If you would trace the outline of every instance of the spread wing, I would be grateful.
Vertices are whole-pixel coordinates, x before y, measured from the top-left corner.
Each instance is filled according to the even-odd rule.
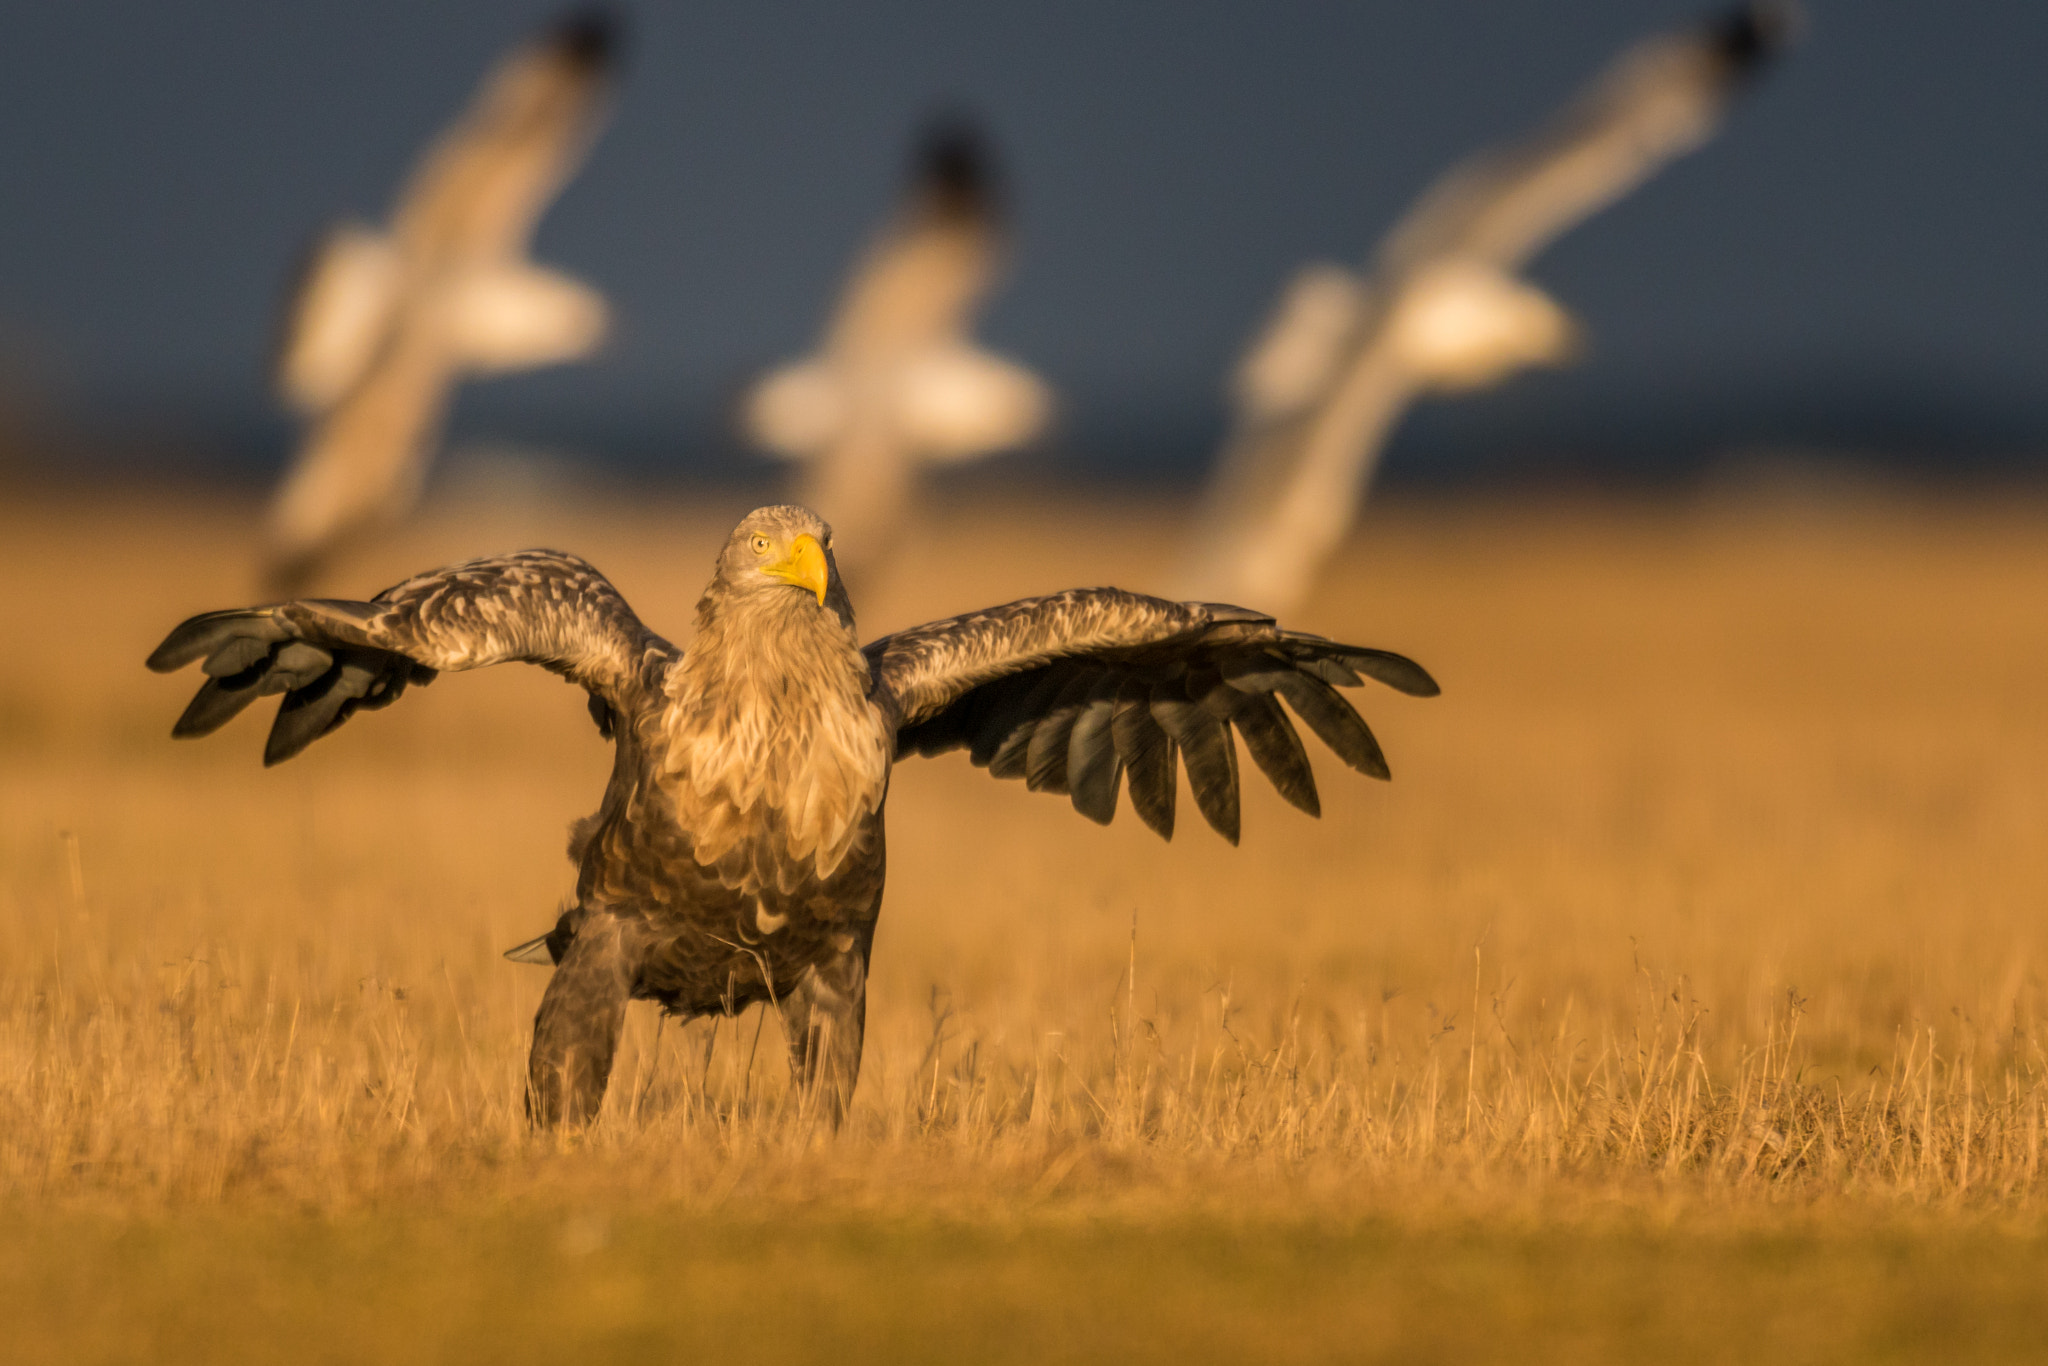
[[[777,458],[797,460],[810,459],[839,438],[847,426],[854,405],[839,367],[826,360],[808,359],[780,367],[754,383],[742,397],[739,418],[743,434],[754,445]]]
[[[464,272],[449,288],[444,319],[449,347],[469,371],[487,374],[509,372],[581,359],[596,349],[608,328],[608,306],[603,295],[588,285],[560,273],[517,261]]]
[[[958,462],[1030,442],[1045,428],[1053,406],[1050,388],[1027,368],[967,343],[959,341],[927,347],[871,372],[825,359],[808,359],[771,371],[743,396],[739,417],[743,432],[752,443],[780,459],[814,459],[857,433],[864,419],[930,463]]]
[[[342,224],[329,229],[309,252],[288,299],[287,314],[274,361],[275,385],[291,406],[308,413],[325,410],[347,393],[368,369],[388,332],[402,291],[402,264],[388,237],[356,224]]]
[[[365,602],[315,599],[202,614],[175,628],[146,662],[153,671],[171,672],[199,660],[208,678],[172,730],[180,738],[210,734],[261,696],[284,694],[264,752],[265,765],[281,762],[341,725],[357,710],[389,706],[410,684],[426,684],[438,674],[518,660],[539,665],[588,690],[594,718],[609,737],[616,717],[634,715],[654,694],[680,651],[646,629],[612,585],[586,561],[561,552],[534,550],[474,561],[414,577]]]
[[[960,462],[1031,441],[1045,426],[1051,410],[1050,390],[1033,372],[1009,360],[965,343],[931,348],[903,367],[895,396],[895,422],[905,439],[929,460],[942,463]]]
[[[993,282],[1002,232],[1001,207],[990,149],[981,131],[959,119],[945,119],[924,130],[907,201],[894,222],[877,238],[851,273],[830,330],[826,348],[854,365],[951,340],[964,334],[974,309]]]
[[[403,514],[416,498],[449,400],[454,363],[432,332],[408,328],[395,337],[346,396],[316,419],[275,496],[267,518],[266,574],[271,592],[296,592],[339,542],[379,519]]]
[[[1667,162],[1699,147],[1712,135],[1733,95],[1791,36],[1795,21],[1789,5],[1757,0],[1692,30],[1653,38],[1625,51],[1549,123],[1525,140],[1481,154],[1454,168],[1436,183],[1383,244],[1379,256],[1381,270],[1405,271],[1434,258],[1454,255],[1515,270],[1562,232],[1626,194]]]
[[[1292,605],[1307,591],[1316,569],[1348,533],[1389,434],[1420,391],[1481,388],[1528,364],[1557,363],[1573,352],[1576,332],[1568,314],[1511,274],[1560,233],[1633,189],[1666,162],[1705,142],[1743,81],[1787,42],[1794,24],[1789,6],[1755,0],[1704,26],[1651,40],[1628,50],[1549,124],[1523,141],[1470,158],[1435,183],[1379,246],[1369,281],[1329,267],[1312,267],[1296,279],[1238,376],[1236,417],[1177,582],[1178,591]]]
[[[1402,656],[1282,630],[1271,619],[1243,609],[1214,604],[1172,602],[1113,589],[1093,589],[1030,599],[904,631],[867,645],[877,702],[897,721],[897,757],[968,749],[973,762],[998,777],[1023,778],[1030,789],[1068,794],[1077,811],[1100,823],[1110,822],[1126,775],[1133,805],[1148,827],[1170,839],[1174,823],[1177,766],[1184,764],[1197,805],[1211,826],[1234,844],[1239,834],[1238,762],[1233,732],[1286,800],[1315,816],[1320,809],[1312,771],[1288,708],[1352,767],[1373,777],[1389,777],[1386,761],[1366,723],[1337,691],[1371,677],[1414,696],[1434,696],[1438,687],[1422,668]]]
[[[1020,365],[976,347],[970,338],[975,312],[994,281],[1004,232],[998,178],[987,141],[972,123],[952,115],[929,124],[924,131],[904,205],[853,267],[818,352],[760,378],[743,398],[738,423],[751,444],[806,465],[799,501],[830,509],[842,543],[858,559],[880,559],[894,542],[925,464],[961,462],[1030,441],[1047,424],[1053,396],[1042,380]]]
[[[1231,384],[1235,423],[1239,431],[1268,428],[1306,411],[1329,386],[1345,359],[1368,307],[1365,283],[1348,268],[1320,261],[1300,269],[1284,289],[1281,299],[1242,357]]]
[[[505,258],[521,255],[541,212],[580,162],[596,130],[618,42],[614,23],[599,10],[569,17],[541,39],[513,53],[491,75],[468,110],[432,146],[410,180],[394,218],[394,233],[421,257]]]
[[[1185,551],[1175,590],[1199,596],[1242,597],[1293,607],[1308,593],[1316,570],[1347,534],[1387,436],[1413,399],[1418,384],[1387,348],[1367,340],[1354,346],[1314,402],[1266,420],[1247,413],[1225,444]]]

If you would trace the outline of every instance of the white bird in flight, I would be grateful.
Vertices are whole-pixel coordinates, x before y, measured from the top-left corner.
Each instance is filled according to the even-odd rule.
[[[1716,19],[1630,47],[1534,136],[1466,159],[1436,181],[1379,245],[1365,275],[1334,264],[1311,264],[1293,279],[1234,377],[1234,422],[1181,569],[1180,595],[1218,601],[1256,601],[1282,612],[1299,603],[1322,563],[1350,530],[1390,430],[1416,396],[1484,388],[1525,367],[1566,363],[1580,347],[1578,326],[1563,308],[1516,274],[1531,258],[1569,228],[1625,195],[1667,163],[1709,141],[1733,97],[1792,34],[1797,16],[1789,4],[1750,3]]]
[[[960,463],[1030,442],[1045,426],[1052,408],[1050,389],[1028,369],[976,346],[969,333],[975,314],[996,279],[1003,242],[1000,199],[984,138],[967,123],[947,118],[926,129],[906,202],[856,263],[817,352],[762,377],[744,397],[739,421],[749,441],[773,455],[803,464],[798,498],[831,518],[843,544],[878,559],[902,524],[918,473],[924,466]]]
[[[350,222],[329,229],[313,250],[290,301],[275,370],[279,392],[310,423],[306,439],[275,497],[268,519],[266,576],[274,592],[298,591],[341,542],[377,523],[403,515],[417,499],[455,381],[574,360],[592,353],[609,325],[606,301],[588,285],[531,263],[526,256],[538,218],[581,163],[599,127],[618,45],[616,25],[605,11],[575,13],[509,55],[492,71],[468,109],[427,149],[398,199],[386,232]]]

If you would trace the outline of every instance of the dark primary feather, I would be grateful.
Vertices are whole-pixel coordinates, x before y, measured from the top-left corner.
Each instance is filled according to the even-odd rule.
[[[1112,724],[1112,739],[1125,766],[1132,804],[1145,824],[1163,838],[1172,839],[1177,795],[1175,744],[1151,713],[1149,689],[1141,678],[1127,677],[1122,682]]]
[[[364,602],[314,599],[196,616],[173,630],[146,662],[153,671],[170,672],[200,660],[207,679],[172,729],[179,739],[212,733],[261,696],[284,694],[265,747],[265,764],[281,763],[361,711],[389,706],[409,685],[429,683],[441,670],[461,670],[515,660],[539,664],[586,688],[599,731],[610,739],[620,715],[634,713],[649,697],[653,678],[676,657],[672,645],[647,631],[604,577],[580,558],[550,551],[530,551],[471,562],[415,577]]]
[[[1204,708],[1184,675],[1178,678],[1169,677],[1152,689],[1151,708],[1154,717],[1178,747],[1198,809],[1217,832],[1235,845],[1240,835],[1236,754],[1229,727]]]
[[[1282,708],[1269,693],[1240,694],[1230,718],[1256,764],[1285,799],[1311,816],[1321,816],[1320,802],[1306,750]]]
[[[1069,793],[1068,763],[1072,730],[1082,708],[1095,687],[1101,680],[1097,671],[1075,670],[1065,681],[1052,703],[1035,725],[1026,752],[1025,779],[1028,790]]]
[[[1106,671],[1091,684],[1089,694],[1070,727],[1066,768],[1069,791],[1077,811],[1100,824],[1108,824],[1114,815],[1124,765],[1114,743],[1113,720],[1115,701],[1123,681]]]
[[[1022,778],[1032,790],[1065,793],[1079,812],[1103,824],[1112,819],[1124,779],[1142,821],[1168,839],[1175,825],[1175,762],[1185,765],[1197,807],[1211,826],[1234,843],[1240,828],[1238,739],[1285,799],[1314,816],[1321,810],[1313,773],[1288,708],[1353,768],[1374,777],[1389,777],[1385,758],[1368,727],[1336,689],[1359,686],[1367,676],[1413,696],[1434,696],[1438,688],[1424,669],[1402,656],[1279,629],[1270,618],[1228,605],[1175,603],[1108,588],[1031,599],[911,629],[868,645],[877,702],[897,717],[897,753],[931,755],[962,748],[996,777]]]

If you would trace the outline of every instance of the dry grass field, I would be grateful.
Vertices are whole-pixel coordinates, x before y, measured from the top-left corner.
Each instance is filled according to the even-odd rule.
[[[1253,780],[1238,850],[1185,814],[1170,847],[1125,812],[1106,830],[953,757],[900,767],[891,800],[891,884],[875,952],[868,1061],[847,1131],[820,1134],[790,1105],[779,1028],[759,1015],[679,1026],[638,1005],[601,1124],[575,1138],[529,1135],[519,1105],[527,1030],[546,975],[498,955],[548,925],[571,881],[565,826],[595,804],[609,760],[574,691],[537,670],[449,677],[265,772],[253,718],[198,744],[167,739],[191,684],[146,674],[141,658],[186,613],[248,600],[250,507],[46,498],[0,508],[0,1307],[17,1361],[832,1360],[2039,1360],[2048,1355],[2048,941],[2048,503],[1869,495],[1830,500],[1725,496],[1664,505],[1500,501],[1382,506],[1297,625],[1414,654],[1445,684],[1440,700],[1361,695],[1397,777],[1375,785],[1316,752],[1326,816],[1311,822]],[[1172,558],[1172,512],[1134,502],[1070,509],[963,499],[876,584],[851,584],[865,633],[1073,583],[1154,587]],[[443,512],[364,556],[333,589],[363,594],[416,568],[515,544],[552,543],[597,560],[657,629],[679,634],[739,503],[558,505]]]

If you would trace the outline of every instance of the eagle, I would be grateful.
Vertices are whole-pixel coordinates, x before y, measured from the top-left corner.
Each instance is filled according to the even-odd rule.
[[[745,435],[757,448],[802,465],[799,498],[832,510],[840,529],[864,559],[879,558],[893,547],[923,467],[964,462],[1028,443],[1046,427],[1052,408],[1051,391],[1031,370],[976,345],[969,328],[995,281],[1004,243],[1004,197],[988,137],[959,110],[930,119],[919,137],[909,189],[898,212],[856,262],[817,353],[767,373],[744,396],[740,418]]]
[[[375,522],[402,514],[417,496],[454,382],[466,375],[503,373],[583,358],[600,343],[608,327],[607,301],[590,286],[525,259],[537,220],[584,157],[596,133],[619,47],[617,22],[602,9],[573,13],[502,61],[460,119],[430,146],[401,195],[386,232],[346,222],[323,234],[294,284],[275,361],[277,387],[288,405],[308,416],[307,438],[276,495],[268,519],[266,580],[278,593],[298,592],[343,541]]]
[[[535,1017],[527,1105],[535,1124],[587,1123],[599,1112],[629,999],[648,999],[685,1018],[767,1003],[781,1011],[800,1095],[838,1123],[859,1075],[869,955],[884,888],[884,808],[895,761],[962,750],[993,775],[1066,796],[1081,815],[1107,825],[1125,788],[1140,821],[1170,840],[1181,768],[1204,820],[1233,845],[1239,837],[1239,760],[1233,735],[1285,799],[1313,816],[1321,810],[1310,762],[1285,705],[1353,769],[1384,780],[1390,769],[1372,732],[1339,691],[1371,678],[1415,697],[1438,693],[1430,674],[1404,656],[1283,629],[1269,616],[1230,605],[1170,601],[1112,588],[1068,590],[933,622],[860,644],[825,522],[801,506],[770,506],[745,516],[722,548],[686,651],[648,629],[598,569],[574,555],[540,549],[480,559],[415,576],[365,601],[310,599],[199,615],[174,628],[146,663],[162,673],[199,661],[207,678],[172,730],[177,738],[210,734],[259,697],[282,694],[263,754],[266,766],[288,759],[362,710],[382,708],[440,674],[517,660],[542,666],[580,687],[616,759],[598,811],[572,826],[569,853],[578,870],[575,900],[547,933],[507,955],[557,965]]]
[[[1793,35],[1800,17],[1789,1],[1752,0],[1706,22],[1631,46],[1546,125],[1520,141],[1472,156],[1441,176],[1379,244],[1367,275],[1325,262],[1298,272],[1240,366],[1235,382],[1233,427],[1189,542],[1176,590],[1195,596],[1243,597],[1289,611],[1351,526],[1386,440],[1408,406],[1421,394],[1467,392],[1494,385],[1521,368],[1569,361],[1581,348],[1580,330],[1565,309],[1517,275],[1530,259],[1569,228],[1626,195],[1667,163],[1709,141],[1734,99]]]

